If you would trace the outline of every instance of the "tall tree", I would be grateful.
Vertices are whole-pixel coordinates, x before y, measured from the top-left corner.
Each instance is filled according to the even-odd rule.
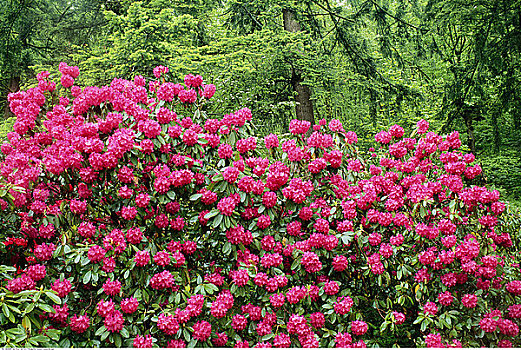
[[[291,68],[291,85],[295,93],[295,99],[296,103],[295,108],[297,119],[309,121],[312,124],[314,124],[314,112],[313,103],[311,99],[311,90],[309,85],[304,85],[303,82],[302,70],[292,65]],[[300,24],[297,20],[294,11],[290,8],[282,8],[284,30],[294,33],[298,33],[302,30]]]
[[[20,87],[21,76],[31,61],[30,52],[30,36],[34,30],[28,19],[31,17],[33,7],[35,6],[35,1],[31,0],[13,0],[9,1],[2,1],[0,5],[0,90],[2,97],[1,102],[3,109],[3,113],[6,118],[11,116],[9,108],[6,99],[7,93],[18,91]]]
[[[70,56],[76,46],[82,46],[87,44],[96,37],[96,33],[102,28],[105,22],[100,10],[103,4],[101,0],[77,0],[66,2],[55,0],[5,0],[0,2],[0,88],[1,94],[0,101],[3,105],[4,116],[9,117],[9,110],[6,100],[7,94],[18,90],[23,81],[34,76],[31,66],[42,64],[54,64]]]
[[[339,83],[350,75],[355,75],[359,86],[370,102],[368,110],[372,124],[376,127],[382,100],[388,99],[401,99],[418,98],[418,93],[405,84],[391,79],[383,72],[379,58],[375,53],[375,41],[371,37],[376,29],[380,37],[389,38],[380,46],[392,53],[397,51],[399,31],[403,33],[418,32],[420,28],[404,19],[405,7],[396,5],[391,9],[387,1],[363,1],[351,1],[340,3],[336,1],[322,0],[288,1],[266,0],[251,1],[241,0],[228,1],[230,27],[242,34],[241,30],[246,28],[250,31],[270,30],[275,31],[281,27],[290,32],[307,35],[306,50],[301,50],[302,55],[296,60],[286,62],[289,66],[287,79],[291,82],[296,98],[296,114],[299,119],[314,119],[317,110],[315,105],[316,97],[340,88]],[[328,102],[325,111],[332,111]]]
[[[442,107],[438,114],[445,119],[444,129],[449,131],[460,119],[464,123],[467,134],[467,143],[472,152],[477,152],[478,140],[475,129],[477,123],[488,118],[492,127],[494,148],[497,152],[501,144],[501,134],[498,119],[505,115],[509,109],[519,111],[519,101],[516,97],[520,87],[521,33],[521,0],[509,1],[499,0],[470,2],[459,0],[448,0],[444,1],[428,1],[425,13],[425,23],[432,29],[427,38],[431,43],[433,56],[444,61],[447,69]],[[511,113],[513,117],[513,125],[519,127],[516,121],[519,113]]]

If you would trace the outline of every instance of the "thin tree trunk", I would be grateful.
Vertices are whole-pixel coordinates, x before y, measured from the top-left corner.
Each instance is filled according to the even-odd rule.
[[[309,86],[301,84],[303,80],[301,71],[292,67],[292,71],[291,82],[293,89],[296,93],[295,99],[296,103],[296,117],[300,120],[308,120],[313,126],[314,122],[314,112],[313,103],[311,99],[311,91]],[[295,15],[290,9],[283,9],[283,21],[285,30],[291,32],[297,32],[301,31],[301,27],[298,21],[296,20]]]
[[[20,82],[21,78],[18,76],[10,77],[7,87],[6,97],[5,95],[6,104],[4,108],[4,119],[6,119],[10,117],[14,117],[14,115],[11,111],[9,105],[7,101],[7,95],[12,92],[16,92],[19,91],[20,87]]]

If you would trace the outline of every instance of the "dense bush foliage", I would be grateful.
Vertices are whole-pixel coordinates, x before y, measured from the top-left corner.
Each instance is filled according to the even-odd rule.
[[[17,119],[8,141],[0,147],[4,157],[0,172],[6,182],[2,188],[2,260],[11,262],[3,271],[0,323],[3,330],[0,345],[87,347],[131,346],[356,347],[379,345],[426,346],[518,346],[521,311],[521,270],[509,231],[502,214],[506,206],[499,200],[500,194],[471,184],[481,170],[473,155],[460,152],[461,141],[456,131],[444,137],[428,131],[430,124],[422,119],[409,138],[398,124],[375,135],[381,147],[363,153],[356,148],[357,134],[345,131],[339,120],[322,121],[309,132],[309,122],[292,120],[287,134],[255,138],[250,130],[251,112],[245,108],[213,120],[204,113],[216,89],[199,76],[187,75],[182,85],[170,82],[166,66],[153,70],[157,80],[147,82],[139,75],[132,81],[116,79],[108,86],[80,88],[74,84],[79,69],[61,63],[61,85],[57,87],[46,72],[40,73],[38,87],[9,95],[10,106]]]

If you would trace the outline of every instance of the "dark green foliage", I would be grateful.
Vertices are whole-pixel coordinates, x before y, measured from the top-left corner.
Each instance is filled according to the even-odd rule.
[[[102,0],[78,0],[66,2],[55,0],[1,0],[0,5],[0,106],[5,117],[10,117],[6,101],[7,93],[17,91],[32,80],[35,74],[32,66],[43,64],[52,65],[56,62],[70,59],[70,55],[75,52],[81,47],[86,47],[92,43],[105,24],[105,20],[100,10],[103,5]]]

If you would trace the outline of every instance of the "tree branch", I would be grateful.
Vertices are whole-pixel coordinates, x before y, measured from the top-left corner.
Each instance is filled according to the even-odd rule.
[[[330,16],[334,16],[349,22],[352,23],[356,23],[356,21],[352,19],[342,16],[337,13],[333,12],[329,7],[329,3],[327,8],[321,4],[317,1],[313,2],[319,7],[327,12]]]
[[[401,19],[393,15],[384,9],[378,4],[373,0],[369,0],[378,10],[382,12],[388,16],[403,24],[412,28],[416,30],[420,30],[421,28],[416,26]]]

